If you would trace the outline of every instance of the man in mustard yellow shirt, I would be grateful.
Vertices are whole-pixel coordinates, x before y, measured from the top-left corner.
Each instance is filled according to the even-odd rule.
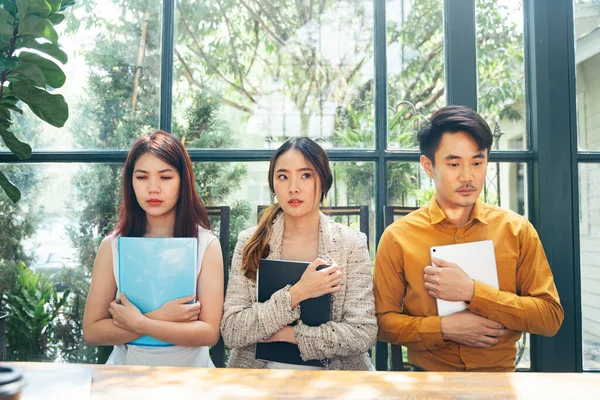
[[[515,371],[516,343],[523,332],[549,336],[556,334],[564,317],[550,267],[536,231],[526,218],[507,210],[483,203],[478,199],[485,181],[489,153],[494,139],[489,126],[475,111],[463,106],[447,106],[433,114],[431,122],[419,132],[418,139],[421,152],[420,163],[435,185],[435,194],[429,204],[391,224],[385,231],[379,243],[375,264],[374,287],[380,341],[407,346],[409,361],[415,370],[440,371]],[[494,243],[500,290],[471,279],[457,265],[438,259],[430,260],[430,247],[492,239]],[[436,299],[467,302],[468,310],[443,317],[438,317]]]

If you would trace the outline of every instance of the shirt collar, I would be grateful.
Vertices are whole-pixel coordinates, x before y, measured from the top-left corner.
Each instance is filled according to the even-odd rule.
[[[447,219],[445,214],[438,204],[436,199],[436,195],[434,194],[431,199],[428,206],[430,219],[432,225],[439,223]],[[487,225],[487,221],[485,215],[484,205],[478,198],[474,206],[471,215],[467,224],[476,219],[477,220]]]
[[[475,219],[487,225],[487,221],[485,215],[485,210],[484,203],[479,199],[477,199],[477,200],[472,211],[470,219]]]

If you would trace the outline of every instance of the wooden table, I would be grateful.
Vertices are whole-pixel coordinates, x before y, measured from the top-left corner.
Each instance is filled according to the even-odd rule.
[[[413,372],[369,372],[215,369],[204,369],[161,367],[84,365],[38,363],[7,363],[20,368],[32,377],[61,372],[64,381],[69,381],[65,377],[77,369],[88,368],[93,377],[90,398],[96,400],[141,399],[232,399],[249,398],[274,399],[503,399],[600,399],[600,374],[585,373],[453,373]]]

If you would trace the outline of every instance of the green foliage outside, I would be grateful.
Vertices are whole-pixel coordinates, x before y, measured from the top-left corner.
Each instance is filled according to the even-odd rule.
[[[59,313],[69,296],[69,291],[65,291],[60,297],[52,282],[42,275],[34,272],[26,267],[22,262],[16,269],[16,282],[9,292],[3,294],[3,298],[6,309],[9,313],[6,325],[7,353],[7,361],[53,361],[58,353],[58,347],[55,335],[55,330]]]
[[[334,147],[365,148],[374,147],[374,78],[362,72],[372,61],[373,48],[371,4],[341,0],[299,5],[291,1],[282,1],[277,8],[269,2],[245,3],[241,5],[231,0],[207,2],[189,0],[178,2],[176,65],[180,72],[176,87],[198,91],[207,82],[218,91],[222,103],[242,122],[258,109],[261,98],[281,92],[300,113],[300,134],[316,137],[321,133],[309,130],[309,119],[323,114],[323,104],[328,102],[336,105],[333,142]],[[444,104],[443,23],[442,2],[436,0],[404,1],[408,13],[404,16],[388,16],[387,31],[388,57],[400,58],[401,69],[388,72],[388,140],[390,148],[416,148],[416,134],[432,111]],[[521,118],[520,105],[523,101],[523,40],[507,7],[490,0],[478,0],[477,7],[480,109],[489,122],[496,118],[516,120]],[[338,204],[356,205],[369,203],[373,193],[373,164],[346,162],[336,166],[336,182],[333,187]],[[389,202],[402,203],[414,197],[420,183],[418,164],[390,163],[389,168]],[[359,37],[349,35],[347,41],[354,46],[337,64],[327,53],[318,26],[326,26],[345,32],[337,25],[347,25],[352,32],[362,32]]]
[[[323,114],[325,103],[335,104],[332,147],[371,149],[375,144],[373,76],[363,72],[372,67],[373,48],[371,4],[346,0],[311,2],[280,1],[276,7],[269,1],[255,2],[182,0],[177,2],[176,26],[174,115],[173,134],[182,139],[188,148],[233,148],[248,142],[244,130],[250,118],[260,110],[261,100],[281,91],[299,114],[299,133],[315,138],[320,133],[311,130],[310,120]],[[89,68],[86,91],[72,114],[74,146],[85,149],[127,149],[135,138],[159,127],[160,38],[161,2],[149,0],[112,0],[106,2],[123,14],[118,19],[100,11],[95,0],[80,0],[73,9],[80,13],[66,15],[66,35],[76,35],[79,29],[99,29],[92,47],[83,53]],[[388,141],[391,148],[415,148],[417,131],[432,111],[444,103],[444,86],[442,2],[438,0],[416,1],[404,18],[388,18],[387,44],[401,60],[401,67],[388,74]],[[121,165],[113,164],[85,164],[74,179],[76,193],[69,207],[70,221],[68,236],[76,252],[78,268],[62,272],[62,279],[72,291],[54,330],[61,359],[72,362],[104,362],[110,349],[86,347],[82,341],[81,320],[95,255],[100,242],[113,228],[120,198]],[[490,120],[496,117],[514,119],[522,118],[519,106],[523,101],[522,66],[522,37],[507,17],[506,9],[490,0],[477,0],[480,110]],[[226,204],[247,177],[247,167],[240,163],[194,163],[197,187],[205,205],[231,205],[231,255],[239,231],[250,224],[251,205],[243,200]],[[329,205],[373,205],[375,165],[368,162],[342,162],[333,164],[335,182],[329,197]],[[389,204],[404,204],[415,200],[422,204],[431,193],[420,189],[419,166],[415,163],[390,163],[389,168]],[[335,18],[361,36],[348,38],[354,45],[341,67],[319,51],[315,27],[335,24]],[[21,238],[10,232],[16,243],[31,235],[37,217],[32,215],[21,229]],[[7,257],[28,261],[27,256],[15,246]],[[218,228],[218,220],[212,220],[213,227]]]

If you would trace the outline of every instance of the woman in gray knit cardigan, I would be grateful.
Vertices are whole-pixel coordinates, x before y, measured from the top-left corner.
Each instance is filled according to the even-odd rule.
[[[264,211],[257,227],[242,231],[239,235],[233,258],[221,325],[221,330],[226,346],[232,349],[228,366],[235,368],[290,368],[295,369],[320,368],[261,361],[255,358],[256,343],[282,341],[297,344],[303,360],[322,360],[323,368],[346,370],[373,370],[368,351],[376,343],[377,327],[374,306],[371,265],[365,235],[330,219],[319,211],[319,206],[332,184],[332,175],[327,154],[317,143],[305,137],[289,139],[277,150],[271,159],[269,171],[269,186],[278,200]],[[278,290],[264,303],[256,302],[256,272],[261,258],[311,262],[298,283]],[[318,297],[332,292],[331,321],[316,327],[304,325],[300,319],[299,303],[305,299]],[[317,271],[317,267],[324,264],[332,265]]]

